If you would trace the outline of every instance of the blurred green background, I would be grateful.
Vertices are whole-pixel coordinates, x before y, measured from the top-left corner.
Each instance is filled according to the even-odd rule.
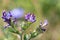
[[[2,17],[1,19],[2,13],[2,12],[4,9],[8,11],[8,10],[12,10],[13,8],[17,8],[22,7],[25,11],[25,13],[30,12],[35,14],[36,15],[36,19],[37,21],[30,26],[26,31],[26,33],[28,33],[36,28],[36,26],[38,26],[41,20],[44,21],[42,20],[47,19],[49,23],[47,27],[46,33],[45,31],[44,33],[39,35],[35,38],[31,39],[32,40],[60,40],[60,0],[0,0],[0,40],[17,40],[19,39],[17,37],[12,35],[11,33],[7,33],[6,30],[4,30],[7,34],[9,36],[8,39],[6,39],[5,35],[6,36],[5,34],[4,36],[4,32],[1,30],[3,30],[3,26],[6,25],[3,21]],[[31,31],[28,31],[29,30]]]

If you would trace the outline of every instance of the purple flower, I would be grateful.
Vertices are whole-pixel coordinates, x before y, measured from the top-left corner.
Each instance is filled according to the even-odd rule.
[[[4,9],[2,18],[5,19],[6,15],[6,13]]]
[[[32,14],[29,19],[28,21],[33,22],[37,21],[35,19],[35,18],[34,14]]]
[[[41,21],[40,24],[41,30],[44,31],[47,29],[44,27],[48,25],[48,22],[46,18],[43,23]]]
[[[35,21],[35,16],[36,15],[32,14],[28,13],[30,14],[25,15],[25,19],[30,22],[35,22],[36,20]]]
[[[25,14],[25,19],[28,20],[30,18],[31,14],[29,12],[26,16]]]
[[[10,13],[9,12],[9,16],[6,11],[3,11],[3,16],[1,17],[5,20],[3,21],[6,22],[10,25],[11,21],[11,17],[12,17]]]
[[[23,17],[24,13],[24,10],[21,8],[16,8],[10,11],[12,16],[14,16],[12,17],[17,19]]]
[[[48,23],[47,19],[45,19],[43,24],[42,27],[46,26]]]
[[[16,19],[21,18],[23,16],[24,12],[25,11],[21,8],[16,8],[12,10],[7,12],[4,10],[3,12],[3,16],[2,17],[4,20],[4,22],[7,22],[10,26],[11,24],[12,19],[14,23],[16,23]]]

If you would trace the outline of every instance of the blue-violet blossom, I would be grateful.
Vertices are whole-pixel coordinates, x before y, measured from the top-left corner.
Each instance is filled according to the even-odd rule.
[[[26,20],[30,22],[35,22],[36,21],[35,16],[34,14],[27,13],[29,14],[25,15],[25,20]]]
[[[21,8],[18,8],[14,9],[10,11],[6,12],[4,9],[3,14],[2,18],[4,19],[4,22],[7,22],[10,26],[11,24],[12,19],[14,23],[15,21],[16,23],[16,19],[23,17],[24,13],[24,10]]]
[[[14,9],[10,11],[12,16],[12,17],[17,19],[23,17],[24,13],[24,10],[21,8],[18,8]]]
[[[44,23],[40,22],[40,26],[42,31],[45,31],[46,29],[47,28],[43,28],[48,25],[48,22],[46,18],[44,21]]]
[[[6,22],[10,25],[12,15],[11,15],[9,11],[9,16],[5,10],[3,12],[3,16],[1,17],[5,20],[3,21]]]

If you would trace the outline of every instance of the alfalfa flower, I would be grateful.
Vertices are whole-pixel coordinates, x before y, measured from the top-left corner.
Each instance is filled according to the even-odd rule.
[[[25,15],[25,19],[30,22],[35,22],[36,21],[35,16],[36,15],[32,14],[29,13]]]
[[[41,21],[40,23],[41,27],[43,27],[47,25],[48,25],[48,20],[46,18],[43,23]]]
[[[39,25],[42,31],[45,31],[47,29],[44,27],[48,25],[48,20],[46,18],[43,23],[41,22],[40,21],[40,25]]]
[[[10,11],[13,18],[19,19],[19,18],[23,17],[24,13],[24,10],[21,8],[16,8]]]
[[[6,11],[3,11],[3,16],[1,17],[5,20],[3,21],[6,22],[10,25],[12,14],[11,16],[10,11],[8,15]]]
[[[28,20],[30,18],[31,14],[29,13],[25,15],[25,20]]]
[[[4,22],[7,22],[11,27],[11,22],[14,23],[16,23],[16,20],[22,17],[23,17],[24,11],[22,8],[16,8],[12,10],[7,12],[5,10],[1,13],[3,14],[2,17],[4,20]]]

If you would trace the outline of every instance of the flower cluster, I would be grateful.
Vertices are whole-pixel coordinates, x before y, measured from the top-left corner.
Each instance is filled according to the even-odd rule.
[[[17,8],[7,12],[4,10],[2,14],[3,14],[2,17],[4,19],[4,22],[7,22],[9,24],[5,28],[9,26],[12,26],[9,31],[20,35],[19,36],[21,36],[21,40],[22,40],[22,36],[24,32],[29,26],[36,21],[36,16],[34,14],[29,13],[24,16],[24,18],[26,21],[21,22],[20,24],[22,25],[20,25],[21,27],[16,27],[17,25],[14,24],[17,22],[18,19],[22,18],[24,14],[24,10],[20,8]],[[44,20],[44,22],[40,22],[40,25],[34,31],[29,33],[29,34],[24,34],[24,40],[30,40],[32,38],[36,37],[37,35],[45,31],[46,30],[45,27],[48,23],[47,19],[46,20]],[[27,22],[26,21],[27,21]],[[25,23],[26,22],[26,23]]]
[[[29,40],[33,38],[34,38],[41,33],[45,32],[46,30],[47,29],[43,27],[47,26],[48,22],[47,20],[44,20],[44,22],[40,22],[40,24],[34,31],[29,33],[30,34],[25,34],[24,37],[25,40]]]
[[[2,17],[4,20],[4,22],[7,22],[9,24],[5,27],[10,26],[11,26],[11,21],[13,21],[13,23],[16,23],[16,19],[21,18],[23,16],[24,12],[25,11],[21,8],[17,8],[12,10],[7,12],[5,10],[1,13],[3,14]]]
[[[7,22],[10,26],[11,24],[10,25],[11,22],[11,18],[12,16],[10,12],[9,11],[7,15],[7,13],[4,9],[3,14],[2,18],[4,19],[4,22]]]
[[[24,10],[21,8],[16,8],[10,11],[12,16],[14,16],[12,17],[18,19],[23,17],[24,13]]]
[[[29,21],[30,22],[35,22],[36,21],[35,16],[36,15],[32,14],[29,13],[25,15],[25,20]]]
[[[43,23],[41,21],[40,23],[39,27],[40,26],[42,31],[45,31],[46,29],[47,28],[43,28],[48,25],[48,22],[46,18]]]

